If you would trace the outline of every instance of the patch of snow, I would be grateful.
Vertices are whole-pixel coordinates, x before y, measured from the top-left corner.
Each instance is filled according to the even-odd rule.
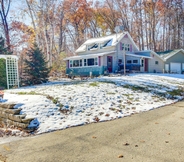
[[[27,114],[26,118],[32,117],[36,119],[30,123],[29,127],[38,127],[36,134],[39,134],[68,128],[73,126],[77,126],[95,122],[100,122],[112,120],[140,112],[152,110],[159,107],[173,103],[183,98],[183,96],[175,96],[175,98],[170,98],[167,92],[177,89],[179,87],[183,88],[184,82],[184,75],[164,74],[132,74],[128,76],[120,76],[108,77],[104,76],[86,81],[81,81],[63,80],[52,82],[45,84],[27,87],[23,87],[16,89],[6,90],[3,98],[9,102],[13,102],[17,103],[16,108],[22,108],[21,114]],[[136,90],[130,87],[126,87],[126,85],[148,89],[148,91]],[[58,102],[54,104],[52,100],[46,96],[50,96]],[[97,82],[95,86],[90,83]],[[31,95],[30,91],[35,93],[35,95]],[[20,95],[23,92],[28,94]],[[159,94],[166,94],[164,95],[157,95]]]

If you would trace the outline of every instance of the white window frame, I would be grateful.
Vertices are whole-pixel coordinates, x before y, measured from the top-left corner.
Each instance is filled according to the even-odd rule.
[[[69,68],[76,68],[85,67],[89,67],[100,66],[98,65],[99,61],[99,58],[97,57],[91,57],[89,58],[77,59],[73,60],[69,60]],[[94,59],[94,65],[88,66],[88,61],[87,60],[89,59]],[[75,61],[78,60],[79,62],[79,66],[75,67],[77,66],[73,66],[74,61]],[[80,63],[80,60],[82,60],[82,63]]]
[[[128,63],[126,64],[132,64],[132,60],[128,60],[126,62]],[[129,61],[131,62],[129,63],[127,62]]]
[[[138,60],[133,60],[132,63],[134,64],[138,64]],[[134,61],[137,61],[137,63],[134,63]]]
[[[130,49],[130,44],[122,43],[122,45],[121,49],[124,50],[125,47],[125,51],[128,51],[129,53]]]

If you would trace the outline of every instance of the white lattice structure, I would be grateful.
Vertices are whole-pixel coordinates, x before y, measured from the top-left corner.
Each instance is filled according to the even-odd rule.
[[[14,87],[15,86],[19,87],[19,80],[18,65],[18,57],[14,55],[1,55],[0,53],[0,59],[2,58],[6,60],[6,69],[7,85],[8,90],[10,87]]]

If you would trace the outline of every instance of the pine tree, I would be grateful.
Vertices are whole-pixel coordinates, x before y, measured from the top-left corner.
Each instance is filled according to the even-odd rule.
[[[0,87],[7,88],[7,84],[6,69],[6,63],[5,59],[0,59]],[[11,52],[10,52],[8,48],[5,47],[5,40],[1,35],[0,37],[0,55],[9,55],[13,53]]]
[[[12,54],[12,51],[11,53],[7,47],[5,47],[5,40],[1,35],[0,38],[0,54],[7,55]]]
[[[27,85],[31,85],[44,83],[48,81],[48,75],[50,71],[50,68],[47,67],[47,62],[45,60],[44,55],[37,45],[38,44],[34,44],[32,48],[27,52],[28,59],[24,60],[25,65],[24,70],[24,78],[22,82],[23,84]]]

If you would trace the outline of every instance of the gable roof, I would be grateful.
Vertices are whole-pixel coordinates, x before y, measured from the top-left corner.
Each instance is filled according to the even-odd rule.
[[[175,55],[179,52],[180,52],[180,51],[184,53],[184,50],[182,49],[176,49],[174,50],[167,51],[161,52],[157,52],[158,55],[165,61]]]
[[[121,32],[123,33],[119,33],[106,36],[102,37],[94,38],[89,39],[82,44],[75,52],[77,53],[81,52],[85,52],[88,45],[93,45],[99,43],[105,43],[110,40],[112,40],[111,45],[112,46],[116,46],[119,41],[121,41],[121,40],[126,34],[136,48],[139,49],[133,40],[128,32]]]

